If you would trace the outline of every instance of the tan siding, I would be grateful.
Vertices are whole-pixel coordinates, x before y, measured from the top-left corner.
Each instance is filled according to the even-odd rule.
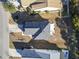
[[[38,4],[32,5],[32,8],[33,10],[42,8],[46,7],[46,3],[42,3]]]
[[[56,1],[52,0],[21,0],[21,2],[22,6],[26,6],[26,7],[30,5],[31,3],[38,2],[45,2],[43,3],[33,4],[32,7],[34,9],[38,9],[46,7],[51,7],[62,8],[62,4],[61,0],[54,0]]]
[[[61,5],[61,0],[54,0],[56,1],[52,0],[48,0],[48,7],[54,7],[61,8],[62,4]]]

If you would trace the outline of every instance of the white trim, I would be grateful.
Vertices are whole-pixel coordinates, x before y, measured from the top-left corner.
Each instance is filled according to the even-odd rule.
[[[37,9],[33,11],[47,11],[45,10],[50,11],[56,11],[61,10],[61,8],[49,7],[44,7],[46,8]]]

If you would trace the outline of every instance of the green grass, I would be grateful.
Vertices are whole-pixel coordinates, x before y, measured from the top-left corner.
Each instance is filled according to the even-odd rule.
[[[10,39],[9,41],[9,48],[15,48],[14,44],[13,43]]]
[[[3,3],[3,7],[4,7],[6,11],[8,11],[12,13],[16,12],[16,10],[14,6],[12,4],[8,3]]]

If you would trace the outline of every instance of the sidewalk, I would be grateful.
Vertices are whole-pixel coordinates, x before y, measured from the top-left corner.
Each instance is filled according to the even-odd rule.
[[[8,26],[8,19],[7,14],[4,9],[2,5],[2,2],[0,2],[0,56],[1,58],[0,59],[8,59],[8,50],[9,46],[8,48],[9,44],[8,46],[9,37]]]

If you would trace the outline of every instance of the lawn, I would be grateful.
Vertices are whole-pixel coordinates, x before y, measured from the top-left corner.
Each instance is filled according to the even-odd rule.
[[[6,11],[8,11],[12,13],[16,12],[16,10],[14,6],[12,4],[8,3],[3,3],[3,7],[4,7]]]
[[[15,48],[14,44],[13,43],[10,39],[9,41],[9,48]]]

